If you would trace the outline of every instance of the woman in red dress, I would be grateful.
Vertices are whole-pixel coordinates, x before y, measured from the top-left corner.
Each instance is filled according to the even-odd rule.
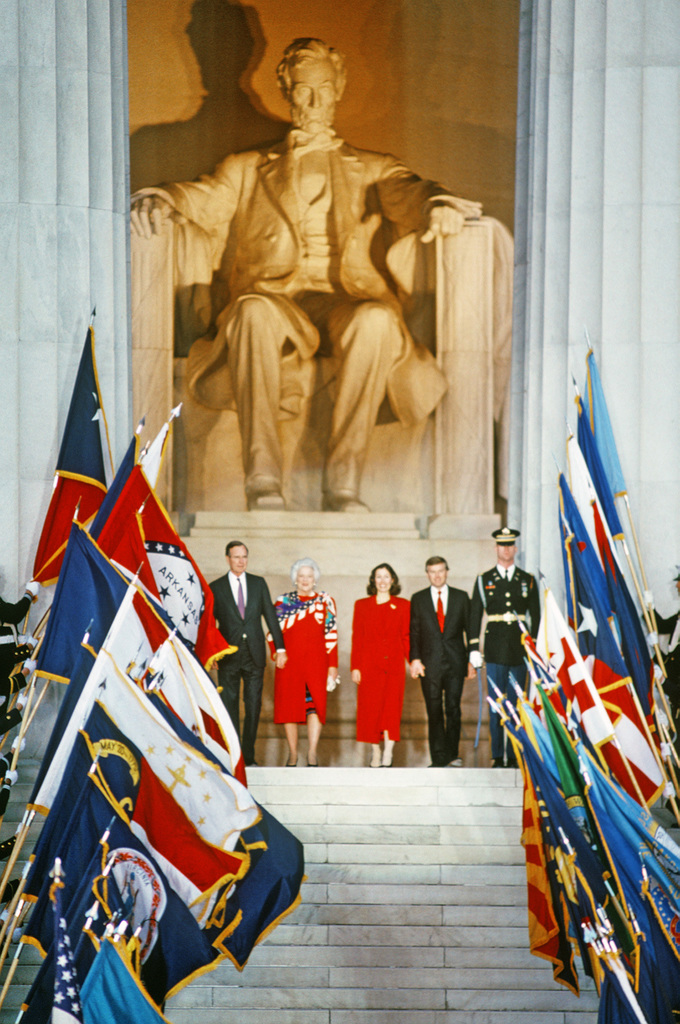
[[[351,677],[357,685],[357,741],[372,743],[371,767],[392,766],[394,743],[400,739],[400,723],[404,697],[405,667],[409,653],[409,601],[397,596],[401,590],[397,575],[389,564],[383,562],[372,570],[367,588],[368,597],[357,601],[354,607],[351,660]],[[384,737],[384,748],[381,752],[380,744]]]
[[[329,681],[332,689],[338,674],[338,663],[335,601],[330,595],[317,589],[320,571],[313,559],[303,558],[295,562],[291,569],[291,578],[297,589],[279,596],[275,603],[276,614],[284,636],[287,659],[285,667],[275,669],[274,722],[283,725],[289,748],[287,766],[296,766],[298,754],[298,724],[307,722],[308,742],[307,765],[318,766],[317,746],[326,716],[326,695]]]

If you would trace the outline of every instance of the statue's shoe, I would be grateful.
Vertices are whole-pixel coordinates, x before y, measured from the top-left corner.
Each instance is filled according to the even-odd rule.
[[[285,510],[285,505],[284,499],[277,485],[273,484],[247,490],[247,494],[249,510]]]
[[[367,505],[360,501],[356,495],[348,492],[326,492],[323,498],[323,509],[326,511],[349,512],[355,513],[358,512],[366,513],[371,511]]]

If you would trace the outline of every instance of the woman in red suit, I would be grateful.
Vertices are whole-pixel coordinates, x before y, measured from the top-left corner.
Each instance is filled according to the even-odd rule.
[[[405,668],[409,652],[409,601],[397,596],[401,590],[397,575],[389,564],[383,562],[372,570],[367,588],[368,597],[357,601],[354,607],[351,660],[351,677],[357,685],[357,741],[372,743],[371,767],[392,766],[394,743],[400,739],[400,723],[404,696]],[[384,737],[384,748],[381,753],[380,744]]]
[[[275,669],[274,722],[283,725],[289,748],[288,766],[296,766],[298,754],[298,724],[307,722],[308,742],[307,765],[318,766],[317,746],[326,716],[326,697],[329,680],[332,688],[338,674],[338,664],[335,602],[330,595],[317,589],[320,571],[313,559],[303,558],[295,562],[291,569],[291,578],[297,589],[279,596],[275,603],[276,614],[284,637],[287,659],[285,667]]]

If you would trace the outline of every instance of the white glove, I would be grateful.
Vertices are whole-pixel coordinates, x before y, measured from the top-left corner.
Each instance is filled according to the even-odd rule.
[[[40,588],[40,584],[33,580],[31,580],[26,584],[25,591],[28,594],[34,599],[36,598],[39,592]]]
[[[476,670],[481,668],[483,664],[483,659],[481,653],[478,651],[474,651],[470,653],[469,660],[471,664]]]
[[[647,636],[647,641],[650,646],[653,647],[658,644],[658,633],[652,630]]]

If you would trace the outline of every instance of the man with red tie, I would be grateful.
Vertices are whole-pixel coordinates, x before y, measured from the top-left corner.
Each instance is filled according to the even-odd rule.
[[[428,719],[428,735],[432,767],[454,766],[461,767],[463,762],[459,755],[459,745],[461,722],[461,700],[468,662],[467,643],[469,612],[469,599],[467,593],[447,585],[448,565],[442,556],[432,556],[427,560],[425,568],[431,586],[414,594],[411,599],[410,634],[410,668],[412,679],[420,678]]]

